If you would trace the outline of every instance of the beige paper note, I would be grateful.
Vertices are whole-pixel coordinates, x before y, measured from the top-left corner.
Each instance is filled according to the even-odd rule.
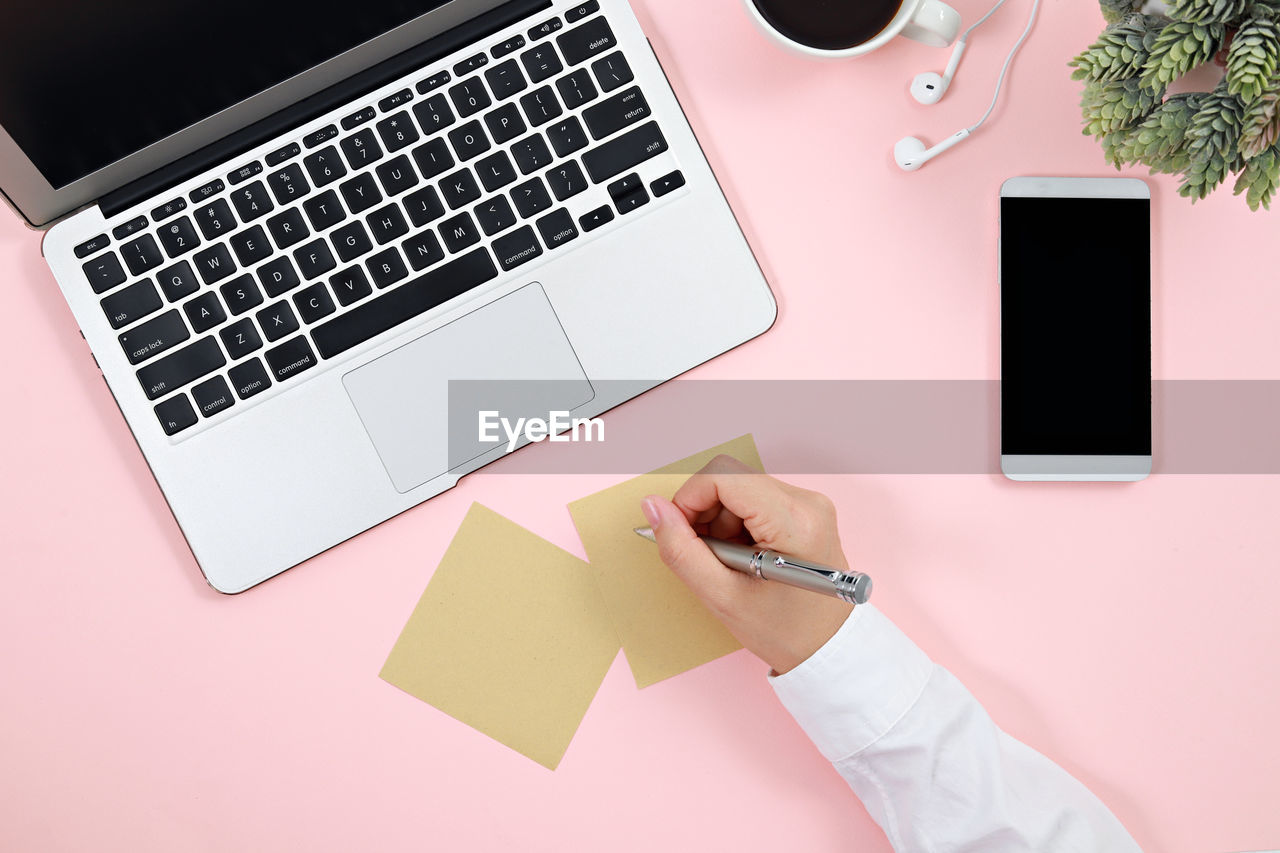
[[[558,765],[619,649],[618,638],[587,564],[479,504],[472,506],[379,674],[383,679],[552,770]]]
[[[763,468],[752,437],[747,435],[570,504],[570,511],[615,626],[637,685],[643,688],[739,649],[741,645],[660,560],[656,546],[634,534],[633,528],[647,525],[640,506],[643,497],[654,493],[670,497],[693,473],[722,452],[758,468]]]

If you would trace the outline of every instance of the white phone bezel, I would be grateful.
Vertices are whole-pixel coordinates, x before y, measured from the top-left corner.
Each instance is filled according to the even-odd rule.
[[[1153,456],[1111,455],[1101,456],[1069,455],[1009,455],[1001,454],[1001,469],[1005,476],[1014,481],[1063,482],[1133,482],[1145,479],[1152,472]],[[1018,177],[1007,180],[1001,187],[1000,198],[1055,198],[1138,199],[1150,201],[1150,189],[1143,180],[1127,178]],[[999,284],[1003,288],[1002,252],[998,248]]]

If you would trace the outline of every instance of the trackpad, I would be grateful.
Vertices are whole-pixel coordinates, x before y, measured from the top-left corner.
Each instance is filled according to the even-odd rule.
[[[522,418],[546,418],[554,412],[571,412],[592,401],[595,394],[540,284],[528,285],[343,376],[344,385],[396,489],[403,494],[451,470],[462,475],[505,453],[508,438],[500,425],[488,433],[501,439],[481,442],[480,414],[487,411],[490,424],[501,418],[514,425]]]

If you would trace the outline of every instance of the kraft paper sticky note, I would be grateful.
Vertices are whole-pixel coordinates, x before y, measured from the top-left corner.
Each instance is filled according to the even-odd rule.
[[[385,680],[552,770],[558,765],[618,651],[620,642],[586,563],[479,504],[473,504],[379,674]]]
[[[638,687],[643,688],[739,649],[741,645],[660,560],[656,546],[634,534],[633,528],[647,525],[640,506],[642,499],[651,493],[671,497],[689,476],[722,452],[758,468],[763,468],[752,437],[747,435],[570,504],[570,511]]]

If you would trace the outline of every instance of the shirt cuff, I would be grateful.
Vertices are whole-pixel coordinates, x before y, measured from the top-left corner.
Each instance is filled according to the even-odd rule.
[[[769,677],[769,682],[782,703],[827,759],[835,763],[863,750],[889,731],[917,702],[934,668],[930,659],[887,618],[869,603],[856,606],[835,635],[805,662],[783,675]]]

